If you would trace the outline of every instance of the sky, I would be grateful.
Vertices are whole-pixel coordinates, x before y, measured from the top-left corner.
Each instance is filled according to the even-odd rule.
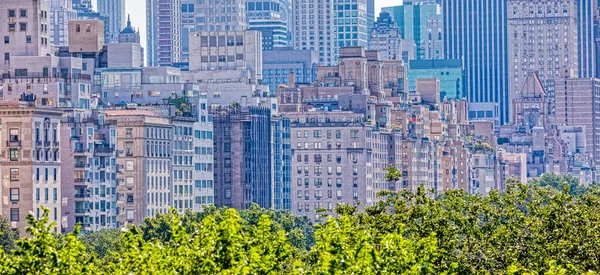
[[[146,8],[145,0],[126,0],[126,7],[127,13],[131,15],[131,19],[133,27],[139,28],[140,32],[141,39],[141,43],[145,48],[146,40]],[[401,5],[403,0],[375,0],[375,13],[377,17],[381,9],[381,7],[397,5]],[[95,2],[93,7],[96,7]]]

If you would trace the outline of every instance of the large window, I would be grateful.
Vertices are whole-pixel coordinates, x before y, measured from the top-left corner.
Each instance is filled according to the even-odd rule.
[[[11,188],[10,191],[10,201],[19,201],[19,188]]]
[[[10,171],[10,180],[13,181],[18,181],[19,179],[19,169],[17,168],[11,168]]]
[[[10,161],[18,161],[19,159],[19,153],[18,149],[14,148],[11,148],[10,151]]]
[[[11,142],[14,142],[19,141],[19,129],[15,128],[11,128],[10,130],[9,128],[9,138]]]
[[[11,208],[10,211],[10,220],[13,221],[19,221],[19,208]]]

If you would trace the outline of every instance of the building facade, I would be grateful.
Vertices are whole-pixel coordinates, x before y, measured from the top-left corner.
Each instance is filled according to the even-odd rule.
[[[167,118],[154,111],[148,110],[107,110],[108,119],[117,120],[117,179],[120,183],[117,187],[117,207],[118,211],[117,218],[117,228],[133,224],[141,224],[146,217],[152,217],[159,213],[164,214],[173,206],[172,166],[173,160],[173,147],[174,134],[171,121]]]
[[[332,65],[336,63],[335,49],[337,45],[335,44],[336,40],[335,10],[336,5],[331,1],[324,2],[322,1],[312,0],[304,2],[295,2],[293,9],[293,47],[297,50],[311,50],[319,52],[319,65]]]
[[[269,89],[273,94],[280,85],[295,86],[291,84],[299,83],[310,84],[317,80],[317,70],[319,59],[317,51],[303,50],[281,49],[282,48],[269,51],[263,51],[262,83],[269,85]],[[294,81],[290,82],[291,73]]]
[[[509,69],[509,100],[516,98],[517,94],[521,89],[529,71],[536,71],[541,80],[551,79],[574,78],[578,76],[579,62],[578,20],[577,1],[573,0],[551,1],[540,2],[525,0],[512,0],[507,2],[508,14],[508,54],[512,57],[508,59]]]
[[[50,7],[50,43],[55,46],[64,46],[68,44],[68,22],[77,19],[77,15],[76,11],[72,9],[72,4],[71,0],[52,0]]]
[[[439,79],[440,85],[440,98],[457,99],[461,99],[465,97],[463,86],[463,70],[461,60],[443,59],[437,60],[411,60],[409,63],[409,68],[407,74],[409,90],[416,90],[417,79],[423,79],[432,78]]]
[[[105,34],[105,40],[107,44],[116,42],[120,32],[125,28],[126,20],[126,9],[125,0],[97,0],[97,11],[108,19],[105,23],[108,31]]]
[[[368,47],[369,33],[368,29],[367,0],[353,0],[349,2],[341,0],[334,0],[334,14],[335,36],[335,57],[339,56],[339,51],[341,47],[350,47],[355,46]]]
[[[507,5],[505,0],[483,0],[476,3],[461,0],[441,0],[444,27],[443,34],[445,58],[463,60],[466,81],[464,86],[466,98],[469,102],[469,108],[473,111],[471,119],[494,121],[497,126],[509,122],[509,110],[510,102],[508,93],[509,89],[508,60],[509,55],[507,41],[508,37],[507,22]]]
[[[416,59],[422,59],[426,58],[427,53],[431,51],[427,48],[433,45],[428,44],[429,40],[428,34],[429,34],[430,19],[438,18],[442,13],[442,7],[433,0],[427,1],[404,1],[403,5],[382,8],[382,11],[389,12],[399,26],[401,35],[404,40],[413,40],[416,46]]]
[[[82,231],[95,231],[112,228],[117,228],[117,171],[116,159],[117,155],[116,146],[116,121],[108,121],[104,113],[96,111],[92,112],[69,109],[61,119],[61,135],[62,167],[61,171],[62,183],[62,197],[63,205],[62,209],[63,219],[62,223],[65,231],[71,232],[76,224],[80,223]]]
[[[289,45],[290,39],[288,35],[287,5],[287,1],[275,0],[268,1],[246,1],[246,15],[248,30],[257,30],[262,32],[262,46],[263,50],[272,50],[273,48],[286,47]]]
[[[28,99],[15,102],[3,101],[0,116],[2,157],[1,176],[4,183],[1,190],[4,198],[2,205],[2,216],[7,217],[12,228],[17,228],[23,233],[28,225],[26,217],[29,213],[34,213],[35,218],[42,216],[40,207],[44,206],[49,209],[48,217],[50,221],[57,223],[56,232],[62,232],[61,191],[61,173],[60,120],[62,111],[55,109],[37,107],[31,98],[31,93]]]
[[[379,51],[383,60],[402,60],[402,37],[398,26],[388,12],[382,11],[370,32],[370,38],[369,49]]]
[[[271,160],[272,156],[271,114],[270,109],[259,107],[242,107],[238,105],[227,108],[211,109],[214,129],[214,163],[215,167],[214,180],[214,204],[218,207],[224,206],[237,209],[248,209],[253,202],[264,208],[272,207],[273,198],[272,175],[273,169]]]
[[[148,62],[149,66],[168,66],[181,61],[181,55],[182,49],[181,40],[182,36],[181,11],[182,5],[181,0],[149,0],[146,4],[147,40]],[[121,28],[116,33],[120,32]]]
[[[19,0],[5,0],[0,7],[0,12],[3,16],[0,19],[0,37],[2,40],[2,46],[0,49],[0,72],[5,73],[9,70],[11,63],[11,57],[20,56],[45,56],[51,52],[50,19],[50,0],[29,0],[25,1]]]

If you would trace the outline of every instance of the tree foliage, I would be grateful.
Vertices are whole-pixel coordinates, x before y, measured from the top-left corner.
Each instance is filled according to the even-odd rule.
[[[439,196],[421,187],[416,191],[384,192],[380,195],[385,199],[376,205],[360,210],[357,206],[342,204],[335,209],[336,217],[330,217],[321,224],[313,225],[305,218],[295,217],[287,212],[261,209],[257,205],[243,211],[224,208],[207,207],[203,213],[188,212],[180,216],[175,212],[149,219],[140,227],[133,226],[124,230],[113,230],[86,234],[77,238],[78,230],[59,239],[53,232],[53,224],[48,224],[47,210],[39,221],[29,217],[28,237],[19,240],[12,254],[0,252],[0,274],[312,274],[564,274],[591,274],[600,270],[600,193],[589,186],[577,192],[569,184],[570,178],[549,176],[529,185],[509,184],[506,192],[492,192],[487,198],[454,190]]]

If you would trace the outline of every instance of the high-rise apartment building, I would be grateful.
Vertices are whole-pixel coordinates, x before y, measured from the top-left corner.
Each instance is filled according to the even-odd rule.
[[[348,47],[355,46],[368,47],[369,36],[367,18],[367,0],[353,0],[349,2],[341,0],[334,0],[334,14],[335,36],[335,56],[336,60],[340,53],[339,52],[341,47]]]
[[[271,112],[269,108],[259,107],[242,107],[238,105],[227,108],[210,109],[213,116],[214,134],[214,162],[215,166],[214,191],[214,204],[218,207],[224,206],[239,209],[247,209],[253,202],[264,208],[271,208],[273,200],[272,181],[272,157]]]
[[[106,114],[97,111],[81,113],[68,108],[61,120],[61,127],[60,132],[61,136],[62,166],[61,172],[62,182],[62,199],[63,203],[62,210],[63,219],[62,223],[65,231],[70,232],[78,222],[81,226],[83,231],[95,231],[112,228],[117,228],[117,180],[116,159],[117,155],[116,146],[116,121],[106,120]]]
[[[309,0],[307,1],[298,1],[294,2],[293,13],[293,47],[297,50],[313,50],[319,52],[319,65],[334,65],[336,61],[335,53],[336,43],[335,5],[332,1],[325,1]],[[353,31],[351,28],[349,34]]]
[[[390,13],[394,20],[398,25],[403,39],[406,40],[413,40],[416,46],[416,59],[422,59],[426,58],[426,53],[430,51],[428,41],[428,27],[430,19],[438,18],[442,13],[442,7],[434,0],[429,0],[427,1],[404,1],[403,5],[382,8],[382,10]]]
[[[182,50],[181,39],[182,35],[181,12],[182,5],[180,0],[149,0],[146,2],[147,34],[147,48],[148,64],[151,66],[168,66],[181,61],[181,54]]]
[[[445,58],[452,59],[463,59],[465,74],[465,95],[469,102],[470,118],[473,119],[494,121],[496,125],[507,123],[509,119],[509,109],[510,103],[508,95],[508,60],[509,56],[507,42],[507,9],[505,0],[479,0],[475,2],[460,0],[442,0],[444,31],[443,29]]]
[[[213,127],[213,123],[209,116],[209,108],[206,96],[196,96],[188,99],[195,110],[194,115],[196,119],[193,128],[194,132],[193,139],[194,173],[193,171],[194,189],[194,205],[193,210],[200,211],[204,205],[210,205],[214,203],[214,168],[213,164],[214,160]]]
[[[555,121],[557,125],[572,126],[583,126],[585,129],[585,140],[587,152],[590,156],[592,160],[592,166],[596,171],[597,175],[600,164],[600,103],[600,80],[593,78],[585,78],[581,79],[575,78],[565,79],[556,80],[554,85]]]
[[[118,202],[117,227],[142,223],[145,218],[154,216],[159,213],[166,213],[173,205],[172,171],[174,134],[171,122],[168,118],[152,110],[124,110],[107,110],[108,119],[117,120],[117,179],[119,183],[117,190]]]
[[[540,79],[557,79],[578,77],[579,56],[577,0],[546,1],[518,0],[508,0],[508,29],[508,65],[509,100],[514,99],[520,91],[529,71],[536,71]]]
[[[3,217],[7,217],[12,228],[18,228],[23,233],[28,225],[26,217],[30,212],[39,218],[41,214],[41,206],[49,207],[49,221],[57,223],[57,232],[61,232],[62,220],[61,203],[61,158],[62,154],[60,146],[60,119],[62,115],[62,110],[36,107],[31,93],[27,99],[17,102],[4,101],[0,105],[0,125],[2,133],[0,137],[2,152],[2,165],[0,170],[3,182],[1,189],[3,197],[1,212]]]
[[[7,73],[11,64],[11,57],[18,56],[44,56],[50,53],[50,45],[51,41],[50,32],[50,0],[4,0],[0,5],[0,37],[0,72]]]
[[[271,50],[278,47],[285,47],[289,45],[288,30],[288,21],[286,17],[290,15],[288,12],[287,1],[277,0],[262,1],[260,0],[250,0],[246,2],[246,14],[248,29],[261,31],[262,35],[262,46],[263,50]]]
[[[125,26],[126,21],[126,9],[125,0],[97,0],[97,9],[99,13],[106,17],[107,21],[105,21],[108,30],[105,34],[105,40],[107,44],[116,42],[119,34]]]
[[[388,12],[382,11],[370,32],[369,49],[379,51],[383,60],[402,60],[402,37],[398,26]]]
[[[66,46],[68,43],[68,22],[77,19],[77,12],[72,9],[72,0],[51,0],[50,9],[50,43],[55,46]]]
[[[320,214],[314,212],[321,208],[326,209],[328,214],[333,214],[332,210],[340,203],[355,204],[360,201],[360,207],[371,206],[378,201],[377,192],[384,190],[396,190],[395,183],[390,183],[385,180],[385,173],[384,169],[392,165],[400,167],[401,136],[396,132],[379,131],[367,124],[363,115],[349,112],[306,112],[302,113],[287,113],[291,120],[292,126],[291,136],[292,154],[292,184],[291,189],[292,213],[296,215],[306,215],[317,221]]]

